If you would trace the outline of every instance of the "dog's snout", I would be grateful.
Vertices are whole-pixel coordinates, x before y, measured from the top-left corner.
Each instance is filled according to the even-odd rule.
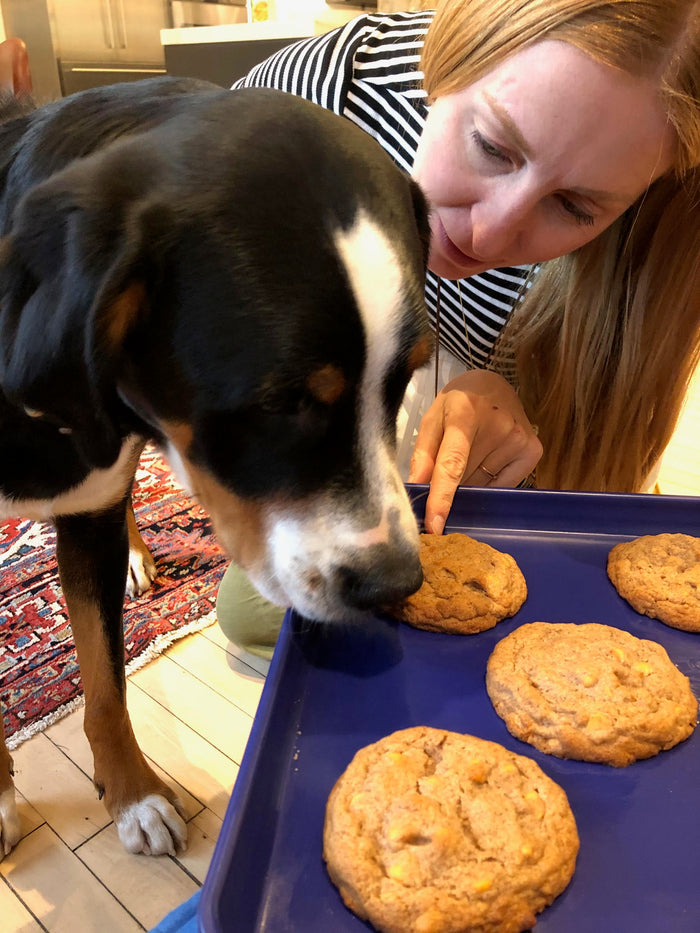
[[[339,567],[337,571],[342,599],[349,606],[356,609],[367,610],[391,604],[415,592],[423,583],[423,574],[417,551],[407,547],[398,549],[383,545],[370,548],[360,560]]]

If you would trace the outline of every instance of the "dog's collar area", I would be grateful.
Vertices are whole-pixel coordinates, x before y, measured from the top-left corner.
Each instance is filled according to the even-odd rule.
[[[27,416],[33,419],[40,419],[45,417],[45,413],[36,409],[27,406],[23,406],[23,410]],[[59,426],[57,429],[60,434],[72,434],[72,428],[65,426]]]

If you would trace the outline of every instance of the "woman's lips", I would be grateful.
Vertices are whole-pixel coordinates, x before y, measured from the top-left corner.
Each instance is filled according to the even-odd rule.
[[[473,257],[465,253],[457,247],[447,234],[439,216],[435,213],[433,227],[440,251],[447,260],[466,273],[472,273],[477,270],[485,270],[491,267],[491,264]]]
[[[447,234],[440,218],[436,215],[438,239],[443,250],[447,257],[459,264],[481,264],[480,261],[465,253],[456,246]]]

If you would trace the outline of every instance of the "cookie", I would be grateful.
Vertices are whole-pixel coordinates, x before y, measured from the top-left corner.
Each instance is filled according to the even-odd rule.
[[[499,621],[516,613],[527,597],[527,589],[524,577],[513,557],[464,534],[454,533],[445,535],[421,534],[420,539],[420,558],[424,573],[424,582],[417,592],[387,610],[392,616],[417,628],[459,634],[474,634],[494,627]]]
[[[656,535],[647,535],[616,545],[609,553],[607,565],[608,576],[619,593],[637,612],[659,620],[672,627],[700,633],[700,538],[678,533],[664,533]]]
[[[573,875],[579,843],[576,825],[565,792],[542,772],[533,760],[513,753],[495,743],[434,728],[414,727],[394,733],[358,751],[332,790],[327,805],[323,837],[326,866],[347,907],[382,933],[519,933],[533,927],[535,916],[563,891]]]
[[[660,643],[640,639],[619,629],[595,623],[576,625],[537,622],[520,626],[497,644],[487,663],[486,687],[495,709],[513,736],[557,757],[599,762],[622,767],[670,748],[689,737],[696,724],[698,705],[687,677],[677,669]]]

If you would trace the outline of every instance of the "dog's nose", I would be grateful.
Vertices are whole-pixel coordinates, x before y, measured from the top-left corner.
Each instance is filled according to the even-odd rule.
[[[361,558],[337,568],[339,588],[343,601],[352,608],[366,610],[376,608],[393,603],[415,592],[423,583],[423,573],[417,551],[409,547],[397,548],[386,545],[376,545],[363,552]]]

